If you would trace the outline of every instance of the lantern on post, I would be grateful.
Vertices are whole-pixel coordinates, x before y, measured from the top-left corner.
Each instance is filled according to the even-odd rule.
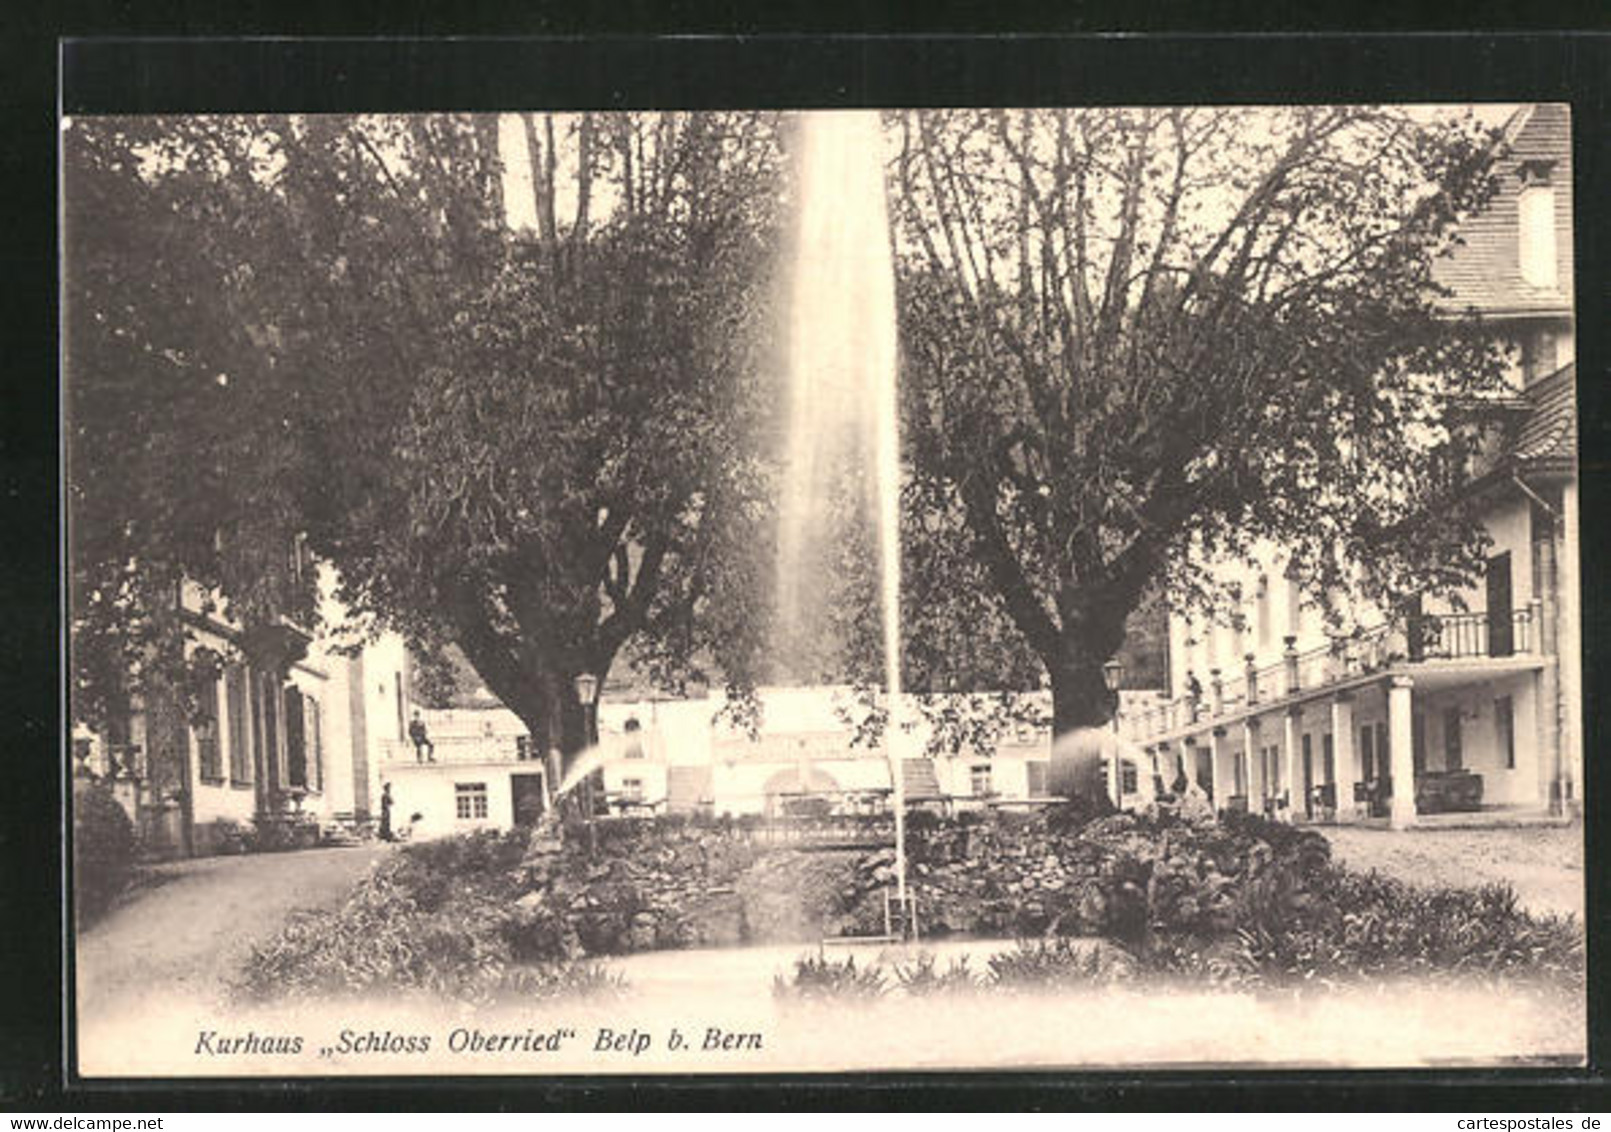
[[[582,672],[574,677],[574,690],[584,713],[585,744],[590,748],[596,747],[598,743],[597,712],[598,676],[589,672]],[[582,797],[585,814],[590,821],[594,817],[598,800],[595,796],[592,779],[591,774],[582,782]],[[589,824],[590,850],[595,847],[593,829]]]
[[[1115,809],[1122,806],[1122,786],[1118,695],[1125,667],[1116,657],[1103,664],[1102,670],[1105,687],[1115,697],[1113,714],[1111,719],[1113,739],[1112,754],[1108,762],[1108,789]]]

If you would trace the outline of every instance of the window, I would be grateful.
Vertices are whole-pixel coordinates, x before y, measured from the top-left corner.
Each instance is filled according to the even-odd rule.
[[[1132,794],[1138,792],[1138,769],[1136,763],[1130,760],[1121,760],[1120,769],[1120,786],[1121,794]]]
[[[991,767],[987,764],[981,764],[970,767],[970,785],[973,796],[980,797],[992,794],[992,782]]]
[[[1369,781],[1376,778],[1374,734],[1374,729],[1369,723],[1360,727],[1360,757],[1361,773],[1363,781]]]
[[[644,798],[644,787],[642,778],[623,778],[620,793],[623,800],[634,802],[641,802]]]
[[[642,738],[641,723],[633,716],[627,719],[624,724],[623,757],[631,759],[640,759],[644,757],[644,749]]]
[[[1281,788],[1281,767],[1280,750],[1277,745],[1267,745],[1261,749],[1261,766],[1266,791],[1272,795],[1278,793]]]
[[[1503,766],[1507,769],[1514,769],[1516,765],[1515,758],[1514,710],[1512,698],[1509,696],[1497,697],[1494,702],[1496,741],[1504,760]]]
[[[323,791],[322,729],[321,706],[315,696],[304,696],[304,710],[306,726],[306,738],[307,754],[311,771],[311,785],[313,789]]]
[[[309,785],[307,748],[303,696],[294,685],[288,684],[283,688],[287,778],[290,786],[306,789]]]
[[[1303,621],[1304,615],[1302,581],[1297,562],[1290,562],[1284,574],[1286,597],[1286,634],[1293,637],[1300,637],[1303,632]]]
[[[397,731],[397,739],[400,744],[406,739],[405,712],[401,679],[401,674],[394,672],[394,682],[393,682]]]
[[[266,778],[271,784],[279,782],[278,763],[278,688],[272,674],[264,674],[259,682],[258,715],[260,722],[259,748],[263,753]]]
[[[1026,764],[1028,780],[1028,792],[1031,797],[1045,797],[1048,793],[1048,762],[1031,761]]]
[[[1523,336],[1521,345],[1522,355],[1522,371],[1524,383],[1529,384],[1554,372],[1558,367],[1557,341],[1555,336],[1548,328]]]
[[[1522,279],[1530,286],[1554,289],[1557,285],[1556,210],[1554,190],[1549,178],[1549,163],[1531,162],[1523,166],[1521,173],[1523,187],[1518,197],[1519,245],[1519,262]]]
[[[516,755],[518,761],[527,761],[533,758],[531,737],[527,734],[516,735]]]
[[[1463,765],[1462,732],[1462,718],[1461,709],[1457,706],[1445,710],[1443,719],[1444,735],[1444,770],[1451,771],[1462,769]]]
[[[462,821],[485,820],[489,814],[487,787],[485,783],[455,783],[455,806],[457,819]]]
[[[195,737],[199,778],[206,783],[222,783],[223,777],[217,719],[218,684],[214,681],[209,683],[198,699],[196,716],[192,721],[192,727]]]
[[[1270,584],[1268,576],[1261,574],[1258,580],[1256,592],[1256,613],[1258,640],[1260,647],[1266,647],[1271,643],[1272,627]]]
[[[245,668],[240,665],[232,665],[226,670],[225,677],[230,782],[234,785],[250,785],[253,780],[253,765],[247,717],[248,688]]]
[[[1420,776],[1426,769],[1426,722],[1424,713],[1418,710],[1412,713],[1412,758],[1414,773]]]

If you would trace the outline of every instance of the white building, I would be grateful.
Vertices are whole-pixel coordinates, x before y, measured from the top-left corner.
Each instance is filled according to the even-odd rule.
[[[248,636],[212,611],[202,589],[186,582],[175,596],[175,611],[190,631],[187,656],[204,647],[231,658],[199,701],[197,715],[187,716],[176,696],[152,692],[134,704],[127,718],[114,720],[102,735],[79,726],[73,734],[74,772],[106,781],[135,823],[146,851],[154,856],[205,855],[225,849],[244,832],[275,828],[291,843],[307,843],[325,824],[359,825],[377,816],[383,744],[401,733],[408,709],[405,646],[396,635],[381,635],[350,656],[340,642],[287,620]],[[325,623],[339,625],[344,615],[331,598],[333,578],[321,576]],[[314,568],[297,547],[298,568]]]
[[[1396,619],[1361,609],[1356,632],[1329,637],[1314,599],[1287,580],[1280,547],[1264,547],[1251,562],[1229,565],[1245,597],[1238,625],[1175,617],[1170,627],[1171,702],[1129,721],[1127,735],[1204,786],[1221,808],[1248,808],[1300,820],[1386,820],[1395,827],[1470,819],[1435,815],[1555,815],[1574,811],[1580,801],[1582,765],[1575,397],[1573,353],[1571,168],[1567,107],[1526,106],[1508,122],[1499,194],[1489,208],[1462,228],[1464,246],[1436,268],[1455,309],[1476,308],[1513,349],[1512,395],[1500,430],[1474,440],[1466,454],[1466,489],[1478,503],[1491,541],[1484,578],[1455,601],[1429,598]]]
[[[595,793],[609,814],[787,815],[793,813],[877,814],[888,810],[894,785],[884,748],[855,743],[856,699],[848,687],[761,688],[761,727],[754,737],[724,716],[722,697],[605,701],[599,705],[599,737]],[[409,740],[382,743],[381,777],[392,786],[395,824],[422,838],[481,828],[505,828],[534,822],[551,806],[556,760],[533,750],[520,717],[503,707],[422,711],[435,762]],[[1011,730],[989,754],[967,749],[927,758],[927,735],[917,727],[906,738],[912,754],[902,760],[908,806],[945,810],[1042,804],[1052,800],[1047,788],[1050,730],[1026,724]],[[1121,776],[1127,805],[1142,803],[1153,795],[1153,772],[1147,752],[1131,748]],[[1125,711],[1139,715],[1158,702],[1155,693],[1125,692]]]

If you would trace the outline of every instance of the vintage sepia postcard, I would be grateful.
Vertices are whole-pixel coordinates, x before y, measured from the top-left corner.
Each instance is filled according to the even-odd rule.
[[[1587,1056],[1572,110],[1560,102],[1364,104],[1237,105],[66,115],[60,133],[74,1069],[81,1078],[750,1073],[912,1070],[1582,1066]]]

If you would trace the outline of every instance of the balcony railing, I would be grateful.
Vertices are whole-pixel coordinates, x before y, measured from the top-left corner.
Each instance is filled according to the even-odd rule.
[[[499,761],[522,762],[523,746],[515,735],[485,735],[465,736],[445,735],[440,737],[432,736],[430,740],[435,749],[429,752],[437,763],[457,763]],[[387,740],[382,743],[383,761],[389,764],[411,764],[423,760],[414,743],[406,740]]]
[[[1508,618],[1493,618],[1481,611],[1414,617],[1403,626],[1382,626],[1303,652],[1290,651],[1279,661],[1259,668],[1249,664],[1235,673],[1213,672],[1199,697],[1168,699],[1154,708],[1121,718],[1121,731],[1130,739],[1141,740],[1173,732],[1263,703],[1274,703],[1303,690],[1318,688],[1400,664],[1532,654],[1540,650],[1541,603],[1534,601],[1509,613]]]

